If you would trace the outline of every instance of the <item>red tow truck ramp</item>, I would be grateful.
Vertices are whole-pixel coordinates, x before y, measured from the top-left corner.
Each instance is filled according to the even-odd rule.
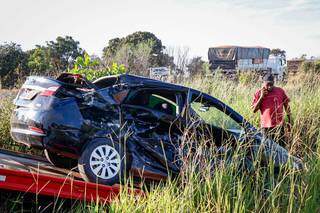
[[[86,182],[82,180],[78,172],[55,167],[50,164],[46,159],[30,155],[0,149],[0,190],[10,190],[25,193],[33,193],[39,195],[45,195],[60,198],[81,200],[89,202],[95,202],[97,201],[107,203],[111,201],[120,193],[120,185],[109,186]]]

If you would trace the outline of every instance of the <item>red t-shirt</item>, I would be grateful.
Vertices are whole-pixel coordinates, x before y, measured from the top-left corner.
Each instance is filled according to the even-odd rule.
[[[283,107],[284,109],[284,104],[288,104],[290,100],[283,89],[278,87],[274,87],[271,92],[268,92],[268,93],[263,99],[260,105],[261,119],[261,127],[266,128],[274,127],[283,124],[284,116]],[[254,96],[253,103],[251,104],[255,105],[259,99],[261,91],[262,90],[257,90]]]

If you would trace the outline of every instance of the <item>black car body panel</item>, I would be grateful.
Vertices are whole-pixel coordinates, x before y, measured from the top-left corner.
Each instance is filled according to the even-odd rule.
[[[255,132],[257,146],[261,145],[264,139],[256,129],[239,114],[219,100],[209,95],[193,89],[182,86],[127,74],[123,75],[104,77],[91,83],[81,76],[76,76],[69,74],[62,74],[57,80],[43,77],[29,77],[21,89],[14,102],[16,106],[12,116],[11,125],[11,133],[14,140],[38,148],[51,150],[65,157],[77,159],[90,141],[96,138],[102,138],[109,137],[124,144],[131,158],[130,169],[132,174],[155,180],[165,179],[169,173],[176,175],[180,172],[181,164],[178,151],[184,128],[189,125],[190,120],[186,112],[194,113],[189,108],[191,103],[199,97],[204,98],[203,105],[213,106],[231,118],[247,131]],[[217,132],[231,134],[239,138],[241,134],[216,128]],[[289,160],[286,150],[279,148],[286,153],[285,162]],[[221,145],[221,141],[216,141],[217,145]],[[269,142],[272,147],[274,142]],[[270,155],[271,151],[265,154]]]

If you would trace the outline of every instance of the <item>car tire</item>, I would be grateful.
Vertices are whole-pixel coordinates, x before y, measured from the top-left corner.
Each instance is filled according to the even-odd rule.
[[[108,139],[101,138],[89,142],[82,153],[78,161],[78,169],[82,177],[85,181],[108,185],[112,185],[116,183],[120,183],[124,178],[128,170],[127,155],[121,144],[116,141],[106,140]]]
[[[44,151],[45,156],[50,163],[57,167],[69,169],[72,169],[77,167],[77,160],[64,157],[57,154],[46,149]]]

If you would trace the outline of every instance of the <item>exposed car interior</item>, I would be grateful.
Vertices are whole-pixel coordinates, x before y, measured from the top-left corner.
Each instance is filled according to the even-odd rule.
[[[94,81],[93,82],[94,85],[99,88],[105,88],[116,84],[119,80],[118,76],[109,76],[101,78],[100,78]]]
[[[95,87],[94,84],[87,80],[86,78],[79,74],[65,73],[61,73],[57,78],[58,81],[65,83],[65,84],[74,86],[80,88],[93,88]]]
[[[165,113],[169,115],[176,116],[179,114],[178,105],[176,101],[176,97],[175,93],[171,93],[166,91],[156,90],[158,91],[148,90],[138,90],[130,93],[125,101],[126,104],[130,104],[134,105],[141,106],[154,110],[159,111]]]

